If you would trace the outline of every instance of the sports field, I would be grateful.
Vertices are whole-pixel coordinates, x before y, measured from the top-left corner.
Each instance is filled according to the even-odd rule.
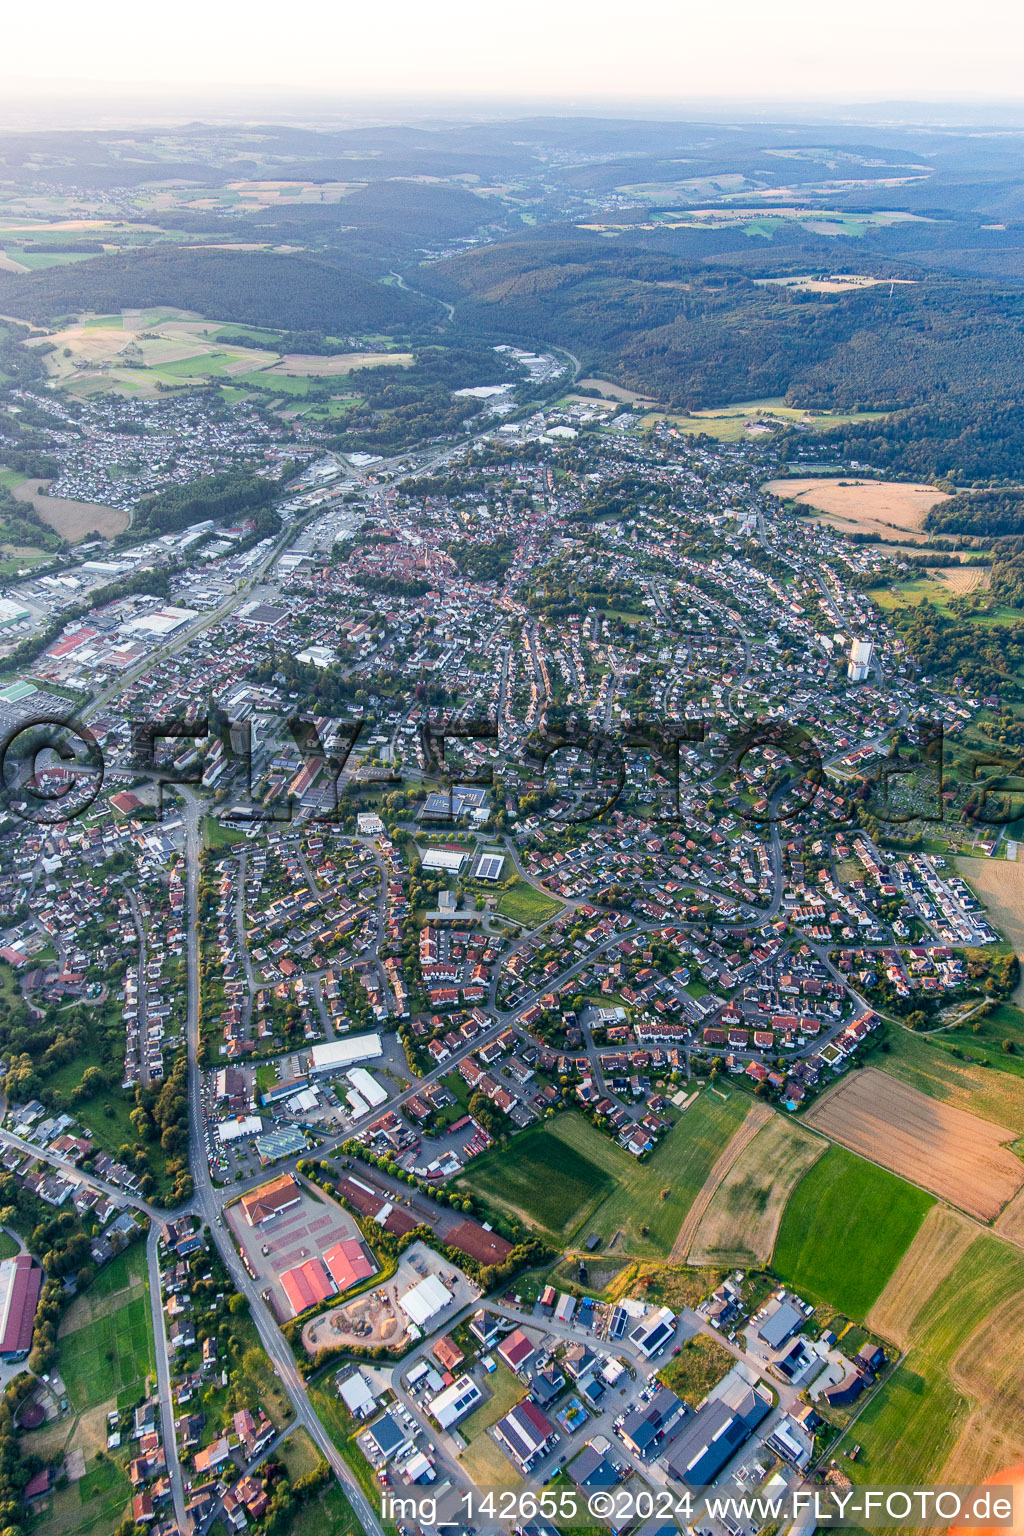
[[[1008,1148],[1015,1132],[930,1097],[871,1067],[849,1074],[821,1097],[808,1113],[806,1122],[858,1153],[913,1181],[981,1220],[994,1220],[1009,1200],[1024,1186],[1024,1163]]]
[[[885,1287],[934,1202],[931,1196],[839,1147],[832,1147],[806,1172],[784,1211],[771,1266],[802,1295],[817,1303],[833,1305],[854,1321],[863,1321]]]
[[[740,1153],[713,1196],[697,1228],[688,1256],[691,1264],[738,1265],[764,1264],[769,1261],[787,1202],[803,1176],[828,1147],[826,1142],[775,1114]]]

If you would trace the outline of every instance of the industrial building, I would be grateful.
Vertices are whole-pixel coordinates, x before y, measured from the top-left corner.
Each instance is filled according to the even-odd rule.
[[[38,1262],[29,1254],[23,1253],[0,1262],[0,1359],[6,1362],[20,1361],[27,1356],[31,1347],[34,1321],[42,1286],[43,1272]]]

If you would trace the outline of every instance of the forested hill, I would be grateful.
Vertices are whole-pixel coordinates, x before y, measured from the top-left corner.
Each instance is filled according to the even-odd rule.
[[[807,407],[892,409],[936,400],[1017,399],[1024,390],[1024,287],[929,273],[912,282],[825,293],[762,285],[722,261],[713,265],[661,250],[625,236],[612,240],[588,231],[567,230],[495,244],[419,269],[417,285],[457,305],[457,322],[471,331],[561,344],[577,354],[585,370],[595,369],[621,385],[655,394],[667,403],[690,408],[779,395]]]
[[[374,282],[332,263],[307,256],[176,247],[149,250],[136,255],[110,255],[68,265],[58,265],[27,276],[0,274],[0,312],[20,318],[45,320],[86,311],[104,313],[166,305],[240,323],[291,330],[313,330],[340,335],[414,328],[434,317],[431,305],[399,288]]]

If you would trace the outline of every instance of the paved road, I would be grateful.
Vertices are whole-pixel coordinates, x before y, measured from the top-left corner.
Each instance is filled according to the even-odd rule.
[[[164,1315],[158,1247],[160,1224],[153,1223],[147,1241],[147,1260],[149,1284],[149,1297],[157,1372],[157,1384],[163,1443],[176,1521],[181,1532],[186,1532],[189,1528],[185,1510],[185,1496],[181,1465],[176,1444],[174,1406],[171,1389],[171,1376]]]
[[[384,1536],[380,1521],[310,1403],[307,1390],[289,1346],[253,1280],[240,1261],[221,1215],[226,1196],[213,1187],[205,1146],[200,1035],[199,920],[198,892],[201,828],[199,800],[187,789],[181,790],[184,800],[187,934],[187,1019],[190,1164],[194,1183],[194,1207],[205,1222],[236,1289],[245,1295],[263,1346],[290,1401],[297,1422],[303,1425],[330,1465],[354,1509],[367,1536]]]

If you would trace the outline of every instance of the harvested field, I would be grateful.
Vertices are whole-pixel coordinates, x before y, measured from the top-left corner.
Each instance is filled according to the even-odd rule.
[[[1024,1184],[1024,1165],[1005,1144],[1015,1139],[1013,1131],[937,1101],[872,1067],[846,1076],[813,1106],[806,1121],[847,1147],[932,1192],[982,1221],[993,1220]]]
[[[383,366],[411,367],[414,361],[413,354],[405,352],[356,352],[329,356],[294,354],[285,354],[277,365],[268,371],[277,374],[300,376],[333,376],[347,374],[357,368]]]
[[[957,595],[963,595],[971,592],[984,590],[989,586],[990,568],[980,566],[928,568],[928,575],[943,582]]]
[[[869,480],[843,480],[826,478],[781,479],[768,482],[763,488],[780,497],[794,500],[814,508],[823,515],[816,519],[842,532],[876,533],[883,537],[889,536],[894,529],[909,537],[919,530],[928,510],[949,498],[931,486]]]
[[[578,387],[596,390],[601,395],[606,398],[618,401],[633,402],[654,403],[653,398],[600,379],[592,378],[585,378],[578,381]]]
[[[1024,1191],[1020,1191],[1006,1206],[995,1225],[995,1230],[1012,1242],[1024,1247]]]
[[[131,521],[129,512],[117,508],[49,496],[44,493],[51,482],[44,480],[26,480],[12,490],[12,494],[16,499],[31,503],[43,521],[69,543],[75,543],[93,533],[108,538],[125,531]]]
[[[693,1201],[680,1229],[669,1255],[669,1263],[684,1263],[704,1215],[716,1192],[733,1165],[762,1128],[774,1115],[774,1111],[762,1103],[753,1103],[749,1109],[745,1118],[713,1165],[703,1185]]]
[[[910,1341],[916,1320],[933,1293],[952,1270],[977,1236],[977,1231],[961,1214],[941,1205],[933,1205],[919,1230],[866,1319],[868,1326],[882,1337],[906,1349]]]
[[[763,1264],[769,1262],[785,1206],[803,1175],[824,1152],[828,1143],[776,1115],[743,1147],[713,1195],[697,1228],[687,1262],[700,1265],[738,1265]],[[747,1121],[736,1136],[744,1135]]]
[[[949,1378],[954,1385],[975,1403],[943,1470],[942,1477],[973,1481],[1020,1462],[1024,1456],[1024,1295],[1020,1293],[992,1311],[971,1334],[949,1364]]]
[[[1008,940],[1024,965],[1024,860],[959,858],[956,862],[959,872],[967,879],[986,908],[993,925]],[[1020,1007],[1024,1001],[1024,973],[1012,996],[1012,1001]]]

